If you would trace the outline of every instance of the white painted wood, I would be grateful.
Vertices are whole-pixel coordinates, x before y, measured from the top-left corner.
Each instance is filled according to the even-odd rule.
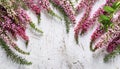
[[[26,56],[22,55],[21,56],[25,57],[27,60],[32,61],[33,64],[30,66],[25,66],[13,63],[10,59],[7,58],[3,49],[1,47],[0,50],[0,69],[119,69],[120,67],[120,56],[117,56],[112,62],[106,63],[103,62],[103,58],[105,53],[103,53],[100,51],[98,51],[94,53],[90,51],[89,47],[90,37],[94,29],[94,28],[89,30],[89,32],[87,32],[85,36],[80,36],[79,41],[79,45],[76,45],[74,38],[74,29],[71,25],[70,33],[68,34],[66,34],[64,21],[62,21],[56,18],[52,17],[45,13],[42,13],[42,17],[41,24],[39,25],[37,25],[37,21],[36,16],[31,13],[33,12],[28,11],[28,13],[31,17],[32,21],[35,22],[38,27],[43,30],[44,33],[43,36],[38,35],[37,32],[35,35],[28,26],[29,29],[27,29],[27,34],[30,38],[30,42],[27,49],[26,49],[24,44],[23,41],[19,40],[17,42],[21,49],[28,51],[31,53],[30,56]],[[99,0],[94,7],[92,14],[93,14],[96,9],[101,5],[105,3],[105,0]],[[77,21],[81,16],[81,15],[77,17]],[[54,10],[56,11],[55,8]]]

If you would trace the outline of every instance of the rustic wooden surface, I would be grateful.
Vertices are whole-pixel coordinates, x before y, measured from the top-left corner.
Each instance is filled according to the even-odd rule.
[[[80,36],[79,43],[79,45],[76,45],[74,38],[74,34],[73,27],[71,26],[69,35],[68,33],[67,35],[65,29],[64,21],[62,21],[56,18],[49,16],[48,14],[42,13],[42,19],[40,25],[37,25],[37,21],[36,16],[29,11],[28,12],[28,13],[31,17],[33,21],[34,22],[35,22],[37,26],[43,30],[44,32],[43,36],[41,36],[33,31],[32,31],[28,26],[27,33],[30,38],[30,42],[28,48],[26,49],[25,45],[20,38],[19,38],[18,42],[17,42],[21,49],[28,51],[31,53],[30,56],[26,56],[19,54],[20,55],[24,57],[28,60],[33,62],[34,63],[30,66],[25,66],[13,63],[11,60],[6,57],[4,50],[0,48],[0,69],[119,69],[120,67],[120,57],[119,55],[114,59],[110,62],[109,63],[105,63],[103,62],[103,58],[105,53],[100,51],[98,51],[94,53],[89,50],[90,35],[91,35],[95,28],[95,27],[90,29],[89,32],[87,32],[85,36]],[[95,5],[94,7],[91,15],[93,14],[95,10],[101,6],[101,5],[105,3],[105,0],[99,0]],[[77,18],[77,22],[80,17],[81,17],[83,13],[81,13]],[[56,9],[55,11],[57,12]]]

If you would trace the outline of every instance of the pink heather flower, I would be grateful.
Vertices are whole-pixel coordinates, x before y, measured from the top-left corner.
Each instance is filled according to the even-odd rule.
[[[82,31],[82,32],[86,32],[98,19],[98,17],[102,14],[106,14],[103,9],[104,6],[108,4],[107,2],[103,5],[101,6],[103,7],[101,7],[94,13],[92,18],[89,17],[88,21],[87,19],[86,22],[82,25],[82,29],[81,27]]]
[[[29,39],[25,32],[25,29],[19,26],[16,27],[16,28],[18,35],[22,37],[24,40],[29,41]]]
[[[89,20],[86,20],[84,24],[83,24],[81,29],[83,30],[81,31],[85,33],[95,22],[96,21],[97,21],[99,16],[102,14],[106,14],[102,8],[106,5],[110,4],[114,4],[112,3],[116,1],[115,0],[111,1],[111,0],[107,1],[105,1],[107,2],[94,13],[96,14],[93,14],[93,17],[88,19]]]
[[[77,38],[78,37],[80,30],[81,32],[82,27],[86,28],[85,27],[84,25],[83,27],[84,24],[88,19],[90,15],[90,11],[91,11],[93,4],[94,6],[95,1],[93,0],[92,1],[88,1],[89,4],[84,5],[86,6],[85,9],[85,13],[78,23],[77,27],[76,25],[74,32],[75,30],[75,36],[78,36],[74,38]]]
[[[114,38],[108,45],[107,50],[107,52],[111,53],[112,51],[116,49],[117,45],[119,45],[120,43],[120,32],[118,36],[119,37]]]
[[[106,2],[108,6],[112,6],[112,4],[117,0],[106,0]]]
[[[96,21],[96,19],[89,19],[85,21],[84,24],[80,25],[83,26],[81,28],[81,32],[85,32],[84,33],[88,30],[89,26],[93,25]]]
[[[82,23],[84,23],[89,16],[89,12],[87,11],[79,22],[77,26],[76,26],[74,30],[75,34],[75,35],[79,35],[79,34],[81,27]]]
[[[16,23],[13,22],[9,17],[5,16],[2,17],[5,19],[5,22],[2,22],[0,26],[5,30],[11,33],[12,34],[14,34],[12,36],[16,37],[17,34],[23,38],[24,40],[28,41],[29,39],[27,35],[26,37],[25,29]]]
[[[7,44],[12,46],[13,47],[17,46],[16,43],[15,43],[11,40],[7,34],[8,34],[7,31],[3,31],[4,30],[0,28],[0,38],[2,38]],[[4,32],[4,34],[2,33]]]
[[[74,25],[76,20],[75,18],[75,14],[72,8],[72,7],[68,1],[64,0],[52,0],[55,4],[60,6],[60,7],[64,9],[64,11],[69,18],[72,22]]]
[[[39,15],[41,11],[39,7],[35,4],[33,4],[32,3],[31,8],[35,13]]]
[[[23,0],[32,11],[33,11],[38,15],[39,15],[41,11],[40,7],[36,4],[34,0]]]
[[[12,20],[6,16],[2,16],[3,19],[4,17],[5,22],[1,22],[1,25],[0,25],[4,30],[8,31],[12,34],[16,34],[15,25],[15,23],[13,26]],[[12,36],[16,37],[16,35],[14,35]]]
[[[84,3],[88,0],[83,0],[77,5],[76,10],[77,13],[85,7],[85,4]],[[88,2],[87,1],[87,3],[88,3]]]
[[[88,10],[87,13],[84,14],[84,16],[75,28],[74,31],[75,32],[74,36],[78,44],[78,38],[80,30],[82,23],[86,20],[89,15],[89,14]]]
[[[94,32],[91,37],[91,42],[93,42],[98,39],[98,38],[102,36],[102,34],[106,31],[103,31],[100,27],[100,25]],[[99,14],[94,14],[93,18],[96,18],[100,16],[100,14],[106,14],[103,10],[104,9],[100,9],[97,11]],[[113,18],[112,21],[115,25],[115,23],[118,24],[120,24],[118,22],[116,23],[116,20],[119,20],[118,17],[117,18]],[[86,29],[89,28],[92,23],[90,25],[86,26]],[[106,2],[105,6],[107,4]],[[101,11],[100,12],[100,10],[101,10]],[[119,13],[118,14],[119,16]]]
[[[108,44],[108,47],[107,47],[107,52],[111,53],[113,50],[115,50],[117,46],[120,44],[120,32],[119,35],[115,38]],[[117,17],[114,18],[112,19],[113,22],[117,22],[117,23],[115,23],[116,25],[120,26],[119,23],[120,22],[120,11],[118,11],[116,14],[117,14]],[[118,23],[118,24],[117,23]]]
[[[12,40],[12,37],[11,39],[8,33],[8,31],[4,31],[4,30],[0,28],[0,37],[8,46],[12,46],[14,49],[22,54],[30,54],[27,52],[25,52],[18,47],[16,43]]]
[[[84,24],[82,24],[82,29],[81,27],[82,31],[86,32],[91,26],[95,24],[95,23],[98,19],[99,16],[105,12],[100,8],[99,7],[98,11],[96,11],[93,17],[94,18],[88,18],[90,19],[86,20]]]
[[[110,42],[119,35],[120,31],[120,30],[119,26],[115,25],[116,26],[112,29],[109,29],[109,31],[103,35],[100,39],[98,43],[96,43],[95,48],[96,49],[103,47],[107,47]]]
[[[77,5],[76,10],[77,13],[84,8],[86,8],[91,6],[92,7],[91,5],[95,5],[93,4],[98,0],[83,0]]]
[[[7,34],[4,30],[5,34],[1,34],[0,37],[1,38],[9,45],[11,45],[13,48],[18,45],[12,41],[8,36],[9,35],[5,35]]]
[[[94,32],[91,37],[91,41],[93,42],[102,36],[105,32],[104,30],[100,28],[102,26],[99,26]]]
[[[44,9],[49,10],[50,9],[50,5],[49,0],[38,0],[38,2],[41,8]]]
[[[26,12],[26,11],[21,8],[17,9],[16,12],[17,16],[20,21],[19,21],[21,26],[21,23],[23,27],[27,27],[25,26],[31,21],[30,18]]]
[[[116,23],[120,22],[120,11],[118,11],[117,13],[116,11],[115,17],[113,17],[112,21],[114,22],[118,22]]]
[[[109,28],[109,32],[106,33],[104,34],[104,31],[102,29],[100,29],[100,26],[95,31],[91,37],[91,43],[90,43],[90,46],[92,47],[92,44],[94,41],[101,37],[100,41],[95,45],[95,48],[93,50],[95,50],[104,46],[106,46],[107,47],[107,45],[110,46],[108,49],[109,50],[109,52],[115,49],[112,49],[113,47],[111,45],[108,45],[114,38],[116,38],[116,36],[118,36],[119,33],[120,33],[120,27],[119,27],[120,26],[120,14],[119,13],[119,11],[116,14],[118,14],[118,16],[112,19],[113,24],[114,23],[114,28]],[[106,40],[106,39],[108,39]],[[103,34],[104,34],[104,35]],[[103,35],[103,36],[102,35]],[[102,37],[101,36],[102,36]],[[107,43],[108,43],[108,44]],[[114,45],[114,44],[113,44]],[[115,47],[114,48],[115,48]]]

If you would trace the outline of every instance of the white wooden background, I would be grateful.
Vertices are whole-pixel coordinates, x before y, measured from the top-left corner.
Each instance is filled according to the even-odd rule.
[[[85,36],[80,36],[79,43],[79,45],[76,45],[74,38],[74,30],[72,26],[71,25],[70,33],[68,34],[66,34],[64,21],[62,21],[56,18],[52,17],[45,13],[42,13],[42,17],[41,24],[39,25],[37,25],[37,19],[35,15],[32,12],[28,11],[28,13],[31,17],[32,21],[36,23],[37,27],[41,28],[42,29],[44,33],[43,36],[40,36],[38,33],[34,34],[36,32],[32,31],[28,26],[27,33],[27,34],[30,38],[30,42],[27,49],[26,50],[25,45],[19,38],[18,42],[17,42],[20,48],[26,51],[29,51],[30,53],[30,55],[29,56],[25,56],[20,54],[18,55],[22,56],[33,63],[31,66],[25,66],[14,63],[9,59],[6,57],[5,52],[0,46],[0,69],[120,69],[120,56],[118,55],[115,59],[108,63],[104,63],[103,60],[104,55],[105,53],[100,52],[102,51],[97,51],[94,53],[89,50],[89,46],[90,38],[91,35],[94,30],[94,28],[90,29],[88,33],[87,32]],[[105,3],[105,0],[99,0],[95,5],[91,14],[92,15],[101,5]],[[77,17],[77,22],[83,14],[84,12]],[[53,10],[57,12],[55,9]]]

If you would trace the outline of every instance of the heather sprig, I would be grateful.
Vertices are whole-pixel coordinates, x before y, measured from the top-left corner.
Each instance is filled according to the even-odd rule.
[[[48,10],[48,12],[49,14],[58,18],[61,20],[63,19],[51,10]]]
[[[59,10],[62,15],[63,15],[66,27],[66,32],[69,33],[69,31],[70,27],[69,27],[71,22],[70,22],[69,18],[68,18],[66,13],[65,12],[62,8],[62,7],[58,5],[51,0],[50,0],[51,4],[57,9]]]
[[[58,18],[61,20],[63,19],[59,16],[51,9],[49,0],[38,0],[39,4],[42,10],[43,9],[44,10],[45,9],[49,14]]]
[[[22,9],[20,9],[20,5],[13,4],[14,2],[14,0],[13,1],[12,3],[12,1],[4,0],[5,1],[1,0],[0,5],[1,3],[0,8],[0,24],[1,32],[4,31],[4,33],[1,33],[0,36],[0,40],[2,48],[6,50],[5,51],[8,57],[9,57],[15,62],[21,64],[29,65],[32,63],[30,62],[29,62],[15,54],[9,47],[10,46],[20,53],[23,54],[29,55],[29,52],[26,52],[20,49],[16,43],[15,44],[13,40],[15,39],[12,39],[12,35],[14,38],[18,38],[16,36],[18,35],[22,37],[26,42],[27,44],[29,40],[29,39],[25,32],[26,28],[26,25],[29,24],[30,19],[29,18],[25,11]],[[16,7],[13,6],[17,5],[16,6]]]
[[[33,22],[30,22],[31,29],[32,28],[34,29],[38,32],[43,33],[43,31],[37,28]]]
[[[51,0],[51,1],[62,8],[67,16],[68,16],[70,20],[74,25],[76,23],[75,14],[74,9],[73,11],[72,7],[69,2],[65,0],[60,0],[62,1],[58,0]]]
[[[119,35],[120,31],[120,30],[119,26],[115,25],[114,28],[108,30],[108,32],[107,32],[103,35],[102,36],[98,42],[96,43],[94,48],[90,50],[94,50],[93,51],[103,47],[107,47],[110,42]],[[92,47],[91,46],[91,48],[92,48]]]
[[[106,2],[103,6],[102,4],[102,7],[101,7],[94,13],[92,18],[90,18],[87,20],[85,22],[82,26],[82,30],[81,31],[85,33],[85,31],[86,33],[88,29],[96,23],[97,20],[98,22],[98,17],[100,17],[102,15],[106,15],[107,14],[104,10],[104,6],[108,6],[113,5],[111,4],[115,2],[115,0],[110,1],[112,0],[106,0]]]
[[[104,13],[103,9],[101,8],[100,8],[94,13],[92,18],[87,18],[89,19],[85,21],[83,25],[82,23],[81,30],[81,32],[85,32],[81,34],[83,34],[87,32],[90,27],[94,25],[97,21],[99,16]]]
[[[118,44],[119,46],[120,42],[120,34],[112,40],[108,45],[107,49],[106,49],[108,53],[110,53],[114,51],[116,48]]]
[[[0,38],[0,44],[5,51],[8,58],[9,56],[10,60],[11,58],[13,62],[14,61],[16,63],[26,65],[31,65],[33,63],[29,62],[21,57],[20,57],[13,52],[9,47],[8,44],[7,46],[4,40]]]
[[[34,12],[35,12],[35,13],[38,18],[38,23],[40,23],[41,19],[41,7],[40,9],[39,5],[38,5],[33,1],[35,0],[28,0],[30,1],[26,0],[23,0],[23,1],[28,7],[30,9]]]
[[[86,13],[84,15],[78,23],[74,30],[75,34],[74,35],[77,45],[78,43],[78,38],[82,24],[83,23],[88,19],[90,13],[88,12],[91,10],[86,9]]]
[[[113,24],[111,20],[113,18],[113,14],[120,8],[120,2],[116,2],[111,6],[106,6],[104,7],[104,11],[108,13],[107,15],[100,15],[99,22],[103,25],[102,27],[106,32],[110,26],[113,26]]]
[[[75,9],[76,14],[80,13],[78,12],[81,11],[85,6],[85,4],[86,0],[82,0],[77,6]]]
[[[27,54],[27,55],[30,53],[25,52],[18,47],[17,47],[15,43],[13,42],[12,41],[8,36],[6,32],[1,28],[0,29],[0,44],[5,51],[8,57],[14,61],[16,63],[27,65],[31,65],[33,63],[29,62],[21,57],[20,57],[13,52],[10,48],[9,46],[11,46],[17,51],[23,54]]]
[[[93,4],[94,6],[95,1],[93,0],[89,0],[91,1],[88,1],[87,5],[85,1],[83,1],[77,6],[77,10],[76,10],[78,13],[79,9],[82,9],[85,7],[85,12],[83,16],[79,21],[77,25],[74,30],[75,33],[74,36],[77,44],[78,42],[78,37],[82,28],[82,27],[87,20],[88,20],[90,16],[90,12],[92,9]],[[81,6],[85,6],[84,7],[80,8]],[[81,34],[84,33],[82,30]]]
[[[89,17],[88,19],[85,20],[84,23],[82,23],[82,25],[78,25],[78,28],[80,28],[78,29],[79,30],[81,29],[81,34],[84,34],[92,25],[95,24],[95,22],[97,21],[99,16],[103,17],[102,14],[106,14],[105,11],[101,7],[95,12],[95,14],[93,14],[94,15],[92,18]],[[80,6],[82,6],[82,4],[87,3],[83,1],[77,6],[77,9],[81,10],[79,8],[80,8]],[[105,6],[106,5],[107,6],[108,4],[110,4],[115,1],[114,1],[111,2],[111,1],[106,2],[103,6]],[[107,30],[108,25],[105,25],[105,22],[104,25],[105,25],[104,29],[106,29]],[[93,5],[93,3],[95,2],[94,0],[92,1],[92,5]],[[109,23],[110,26],[113,26]],[[89,7],[90,5],[88,5]],[[81,9],[82,9],[83,7]],[[107,1],[107,0],[106,1]],[[86,5],[86,4],[85,4]],[[85,6],[84,6],[85,7]],[[82,20],[83,20],[83,19]],[[80,27],[81,26],[81,27]]]
[[[25,28],[27,24],[29,24],[31,28],[32,28],[40,33],[43,33],[42,30],[38,29],[35,25],[31,20],[30,18],[24,9],[20,8],[16,11],[17,15],[17,16],[22,24],[22,26],[25,26]]]
[[[111,58],[113,58],[118,54],[120,54],[120,45],[117,45],[116,49],[110,53],[105,56],[104,58],[104,62],[108,62]]]
[[[114,24],[112,20],[113,18],[114,13],[115,14],[119,7],[118,4],[119,6],[119,2],[115,2],[112,6],[112,7],[110,6],[104,6],[104,13],[100,15],[99,20],[100,25],[95,31],[92,35],[91,38],[90,48],[92,51],[92,45],[95,41],[96,40],[100,37],[106,32],[107,32],[109,28],[113,28],[114,26]],[[113,9],[113,6],[115,8],[117,9]],[[94,49],[93,50],[94,52]]]
[[[10,35],[6,35],[8,34],[4,31],[0,36],[6,43],[7,45],[11,46],[17,51],[22,54],[30,55],[29,54],[29,52],[26,52],[22,50],[18,47],[16,43],[12,42],[14,41],[8,36]],[[1,29],[1,31],[2,31],[2,30]]]

